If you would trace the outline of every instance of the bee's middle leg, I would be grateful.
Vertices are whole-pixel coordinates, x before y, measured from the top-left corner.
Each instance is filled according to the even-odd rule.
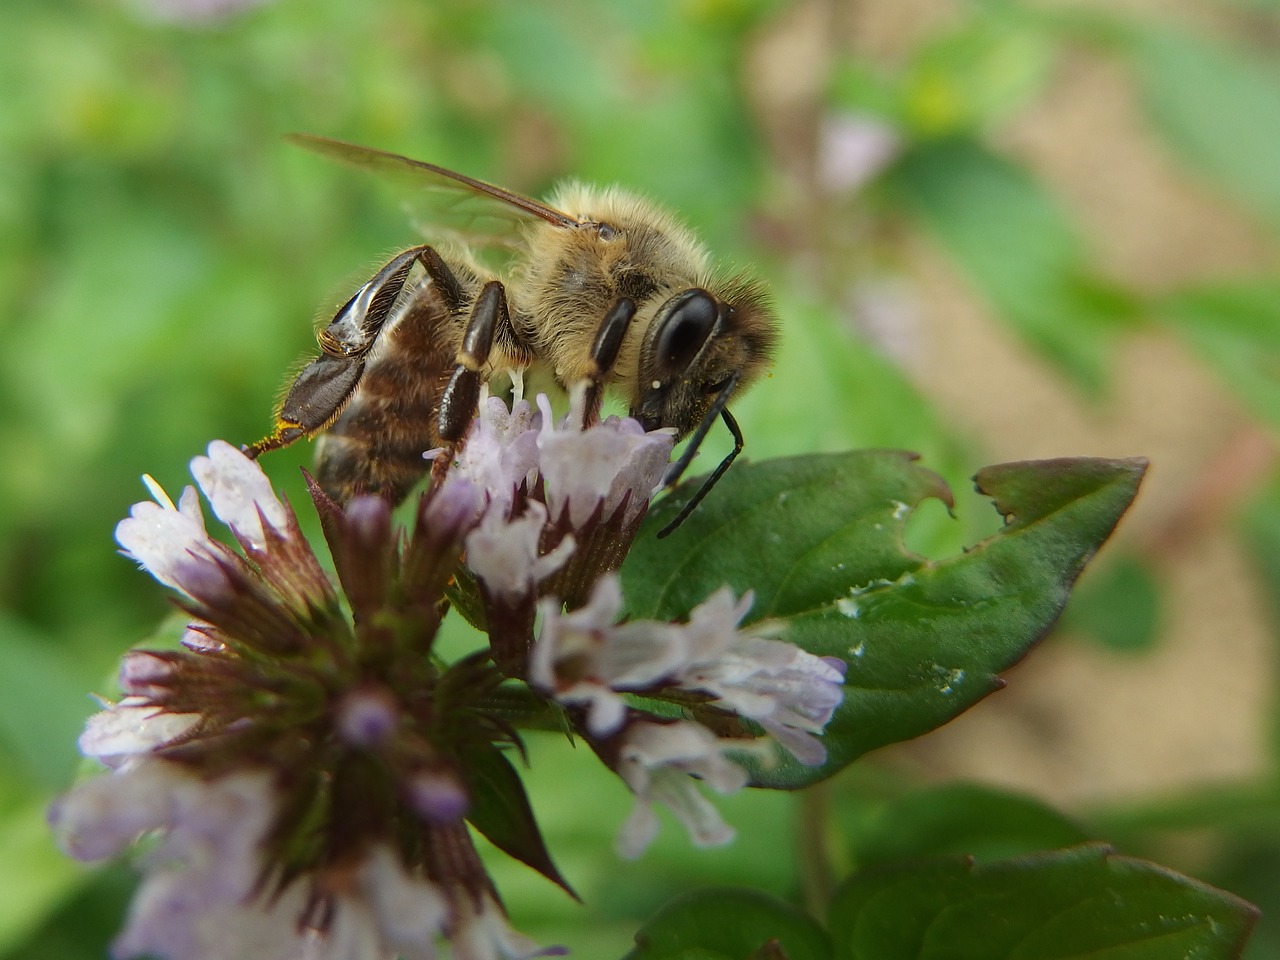
[[[510,327],[509,311],[503,284],[498,280],[487,282],[475,300],[457,357],[455,370],[441,397],[437,432],[443,441],[454,442],[461,440],[478,407],[482,372],[500,328]]]

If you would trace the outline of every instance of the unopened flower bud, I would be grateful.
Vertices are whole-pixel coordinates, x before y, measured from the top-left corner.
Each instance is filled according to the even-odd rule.
[[[344,511],[352,532],[365,547],[377,547],[390,535],[390,506],[383,497],[363,495],[353,498],[347,505]]]
[[[337,710],[337,727],[340,734],[350,745],[365,748],[377,747],[383,743],[395,732],[398,722],[397,704],[391,694],[382,688],[370,687],[351,692],[340,701]]]
[[[121,691],[127,695],[143,697],[154,700],[164,693],[165,684],[172,672],[172,667],[167,661],[152,653],[140,650],[127,653],[122,660],[118,673],[118,683]]]
[[[466,814],[470,804],[469,796],[459,781],[450,773],[439,770],[425,770],[414,776],[410,784],[410,796],[413,807],[428,822],[440,824],[456,822]]]
[[[206,556],[193,553],[174,562],[173,567],[175,578],[181,589],[196,600],[209,605],[224,603],[232,599],[234,594],[234,587],[227,573],[219,564],[213,555]]]

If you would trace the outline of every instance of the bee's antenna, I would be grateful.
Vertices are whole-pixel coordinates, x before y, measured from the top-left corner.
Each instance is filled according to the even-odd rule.
[[[695,431],[680,458],[668,467],[662,482],[663,490],[674,485],[689,467],[699,448],[717,417],[722,418],[734,439],[734,446],[712,473],[708,475],[692,498],[685,503],[675,518],[660,530],[656,536],[660,539],[665,538],[680,526],[717,483],[743,449],[744,439],[736,421],[727,408],[729,398],[741,377],[741,371],[735,371],[725,382]]]

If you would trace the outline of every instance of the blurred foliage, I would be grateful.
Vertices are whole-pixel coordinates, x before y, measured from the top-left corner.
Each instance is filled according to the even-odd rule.
[[[413,240],[394,192],[280,143],[295,129],[398,150],[537,194],[562,175],[625,183],[679,210],[726,259],[753,264],[773,284],[787,330],[774,377],[737,405],[753,458],[870,446],[916,449],[959,490],[983,459],[963,410],[938,409],[882,329],[868,327],[866,293],[899,279],[907,243],[932,241],[1007,329],[1096,408],[1123,375],[1116,356],[1134,331],[1181,337],[1267,432],[1280,416],[1280,280],[1274,273],[1196,278],[1162,289],[1139,289],[1118,279],[1052,186],[1002,138],[1006,124],[1040,108],[1071,57],[1103,58],[1118,65],[1173,162],[1256,226],[1274,266],[1280,225],[1280,6],[1269,0],[1202,5],[1199,19],[1121,13],[1120,5],[940,0],[925,29],[897,56],[870,53],[832,29],[821,65],[790,63],[767,43],[807,9],[838,20],[844,4],[769,0],[658,0],[654,3],[280,0],[253,5],[172,0],[7,0],[0,13],[0,309],[8,349],[0,353],[0,572],[0,956],[98,958],[118,923],[128,871],[84,872],[53,851],[41,810],[75,772],[74,733],[95,704],[82,691],[113,694],[112,665],[123,648],[149,632],[166,610],[159,591],[113,552],[111,527],[141,494],[140,471],[179,489],[187,461],[213,436],[248,442],[268,430],[273,396],[321,319],[386,253]],[[791,899],[812,884],[791,839],[807,800],[782,794],[737,795],[723,805],[744,839],[726,850],[692,853],[670,828],[640,868],[620,872],[605,851],[627,805],[622,785],[574,768],[585,755],[551,767],[536,751],[529,793],[559,865],[590,906],[584,910],[524,868],[494,865],[517,926],[587,957],[621,956],[639,923],[675,891],[750,876],[758,889]],[[1270,717],[1273,768],[1260,783],[1145,800],[1097,813],[1086,834],[1194,873],[1280,913],[1279,713]],[[1139,550],[1081,596],[1073,621],[1110,646],[1160,647],[1160,558]],[[1280,597],[1280,496],[1256,482],[1245,532],[1264,591]],[[993,529],[991,512],[962,511],[955,523],[938,511],[907,531],[914,548],[939,556]],[[842,820],[913,794],[913,786],[875,784],[856,766],[828,787]],[[299,501],[303,446],[273,456],[272,475]],[[823,133],[852,118],[863,137],[844,160]],[[1280,950],[1280,923],[1264,919],[1247,958]],[[1028,813],[1047,847],[1065,843],[1060,821]],[[1208,844],[1211,856],[1182,856],[1187,836]],[[809,90],[785,86],[792,74],[819,77]],[[854,844],[832,856],[847,867],[861,858]],[[924,854],[955,852],[944,836]],[[908,323],[889,297],[890,319]]]

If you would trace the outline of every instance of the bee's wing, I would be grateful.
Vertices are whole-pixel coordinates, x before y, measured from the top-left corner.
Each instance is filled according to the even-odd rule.
[[[435,165],[396,154],[323,137],[297,133],[286,136],[288,140],[309,150],[410,186],[425,197],[426,212],[415,216],[424,227],[442,229],[473,242],[503,245],[511,242],[520,225],[532,219],[541,219],[560,227],[574,227],[581,223],[575,218],[534,199]]]

